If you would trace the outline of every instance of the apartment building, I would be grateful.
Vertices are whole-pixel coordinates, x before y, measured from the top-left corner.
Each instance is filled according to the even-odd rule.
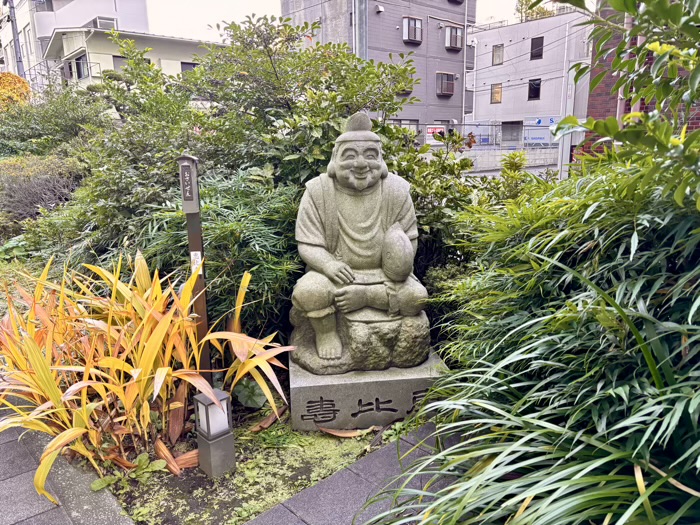
[[[471,98],[465,95],[464,70],[473,60],[473,51],[466,44],[466,29],[475,22],[476,0],[392,0],[388,2],[375,0],[357,3],[367,11],[353,17],[353,0],[282,0],[282,16],[291,18],[294,24],[319,21],[322,29],[315,39],[322,43],[347,43],[357,50],[357,38],[353,26],[354,20],[366,20],[366,33],[363,37],[367,45],[367,59],[388,62],[390,54],[411,53],[416,69],[415,78],[420,81],[409,95],[419,98],[420,102],[406,107],[396,118],[395,123],[424,132],[427,124],[441,124],[453,126],[464,121],[464,114],[471,111]]]
[[[560,7],[557,15],[515,24],[492,24],[484,28],[476,27],[470,35],[470,42],[476,50],[473,68],[467,72],[467,91],[473,102],[474,110],[467,121],[466,130],[475,133],[479,145],[501,146],[505,148],[530,147],[556,148],[548,128],[569,114],[586,118],[590,77],[586,76],[575,83],[571,66],[579,62],[590,63],[591,48],[589,40],[590,26],[581,25],[588,18],[581,13]]]
[[[230,5],[224,0],[198,0],[197,9],[193,11],[190,0],[14,0],[16,21],[20,39],[20,49],[25,75],[35,89],[39,89],[46,79],[58,73],[65,79],[86,83],[97,81],[105,69],[118,69],[123,61],[116,46],[108,40],[107,32],[116,28],[121,35],[136,40],[138,47],[152,47],[153,51],[147,55],[154,63],[170,74],[193,67],[193,56],[201,51],[202,41],[218,41],[220,33],[211,26],[229,17]],[[0,14],[0,39],[5,68],[17,74],[18,70],[7,0],[3,0],[3,10]]]

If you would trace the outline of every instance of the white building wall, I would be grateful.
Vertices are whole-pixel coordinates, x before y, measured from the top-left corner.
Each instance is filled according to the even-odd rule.
[[[152,38],[147,36],[141,36],[129,35],[129,38],[135,40],[136,46],[141,49],[146,48],[152,48],[146,55],[152,62],[167,74],[174,75],[181,73],[182,69],[182,62],[192,62],[195,55],[205,53],[198,42],[193,42]],[[105,33],[94,33],[87,41],[87,48],[88,62],[94,65],[91,70],[95,76],[100,76],[102,71],[109,69],[116,69],[114,62],[114,57],[119,56],[118,46],[113,43]]]
[[[578,13],[569,13],[483,31],[477,31],[470,35],[470,40],[476,39],[475,70],[467,73],[467,89],[475,91],[475,109],[471,116],[471,121],[482,122],[527,121],[532,117],[562,117],[566,107],[565,102],[569,89],[564,80],[572,63],[591,59],[588,44],[589,26],[577,26],[586,18]],[[530,60],[531,39],[540,36],[544,37],[543,55],[541,59]],[[541,78],[540,100],[528,100],[528,81]],[[500,44],[504,46],[503,64],[492,65],[493,47]],[[491,103],[491,87],[495,84],[502,84],[502,103]],[[580,103],[575,112],[585,117],[586,107]],[[587,100],[587,89],[577,98],[581,101]]]

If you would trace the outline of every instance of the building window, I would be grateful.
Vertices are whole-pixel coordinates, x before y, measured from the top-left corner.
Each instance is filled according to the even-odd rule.
[[[459,27],[451,26],[446,26],[446,34],[445,45],[447,49],[461,50],[463,46],[463,28]]]
[[[523,121],[514,121],[512,122],[502,122],[502,142],[521,142],[523,134]]]
[[[89,66],[87,60],[87,56],[84,54],[75,58],[75,75],[78,80],[83,79],[89,77]]]
[[[451,96],[454,94],[455,82],[455,75],[450,73],[440,73],[439,71],[436,75],[436,94],[440,96]]]
[[[543,57],[544,37],[537,37],[531,39],[531,47],[530,60],[542,59]]]
[[[528,86],[528,100],[540,100],[541,84],[541,79],[530,79]]]
[[[113,68],[115,71],[119,71],[126,67],[127,63],[127,59],[121,56],[113,56]]]
[[[23,55],[29,62],[33,57],[34,53],[33,49],[32,34],[31,29],[28,24],[23,30],[24,42],[24,51]]]
[[[403,38],[404,42],[418,43],[422,43],[422,19],[409,17],[403,17]]]
[[[389,119],[388,122],[391,125],[404,128],[417,133],[419,130],[419,121],[412,119]]]
[[[194,70],[198,65],[197,63],[189,62],[181,62],[181,70],[183,73],[185,72]]]
[[[504,44],[493,45],[492,52],[492,65],[499,65],[503,64],[504,58]]]
[[[53,4],[52,0],[35,0],[35,7],[37,12],[39,12],[54,11]]]
[[[502,83],[496,84],[491,84],[491,104],[500,104],[502,101]]]

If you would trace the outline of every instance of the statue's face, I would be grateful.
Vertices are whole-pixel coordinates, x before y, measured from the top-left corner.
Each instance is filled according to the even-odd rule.
[[[383,161],[382,161],[380,145],[375,142],[367,141],[342,143],[337,155],[336,162],[336,180],[342,187],[357,191],[362,191],[377,184],[381,178]]]

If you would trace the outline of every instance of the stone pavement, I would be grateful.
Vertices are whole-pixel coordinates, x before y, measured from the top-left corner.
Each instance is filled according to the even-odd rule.
[[[90,485],[97,476],[92,472],[74,467],[61,457],[55,463],[46,486],[50,493],[57,497],[61,505],[57,507],[38,494],[33,485],[33,477],[42,451],[48,440],[44,435],[26,432],[19,441],[20,432],[14,428],[0,434],[0,525],[132,525],[132,521],[123,514],[120,505],[109,491],[91,492]],[[364,457],[352,465],[300,493],[251,521],[247,525],[344,525],[359,524],[389,508],[389,500],[383,500],[363,510],[365,503],[388,485],[414,461],[428,454],[434,441],[429,437],[435,426],[429,425]],[[409,486],[417,488],[429,480],[426,475],[413,480]]]
[[[428,454],[434,441],[429,437],[435,426],[427,425],[421,429],[364,457],[352,465],[338,472],[314,486],[304,490],[288,500],[247,523],[247,525],[353,525],[361,525],[370,518],[389,509],[390,500],[379,501],[364,509],[364,505],[373,497],[389,485],[394,486],[393,478],[403,472],[413,462]],[[428,481],[429,476],[418,476],[408,485],[413,488],[418,488]]]
[[[62,506],[56,506],[47,499],[36,492],[33,483],[34,474],[42,451],[49,439],[42,435],[34,433],[25,433],[20,439],[21,432],[15,428],[0,433],[0,525],[123,525],[129,525],[133,522],[123,514],[119,504],[109,491],[92,492],[90,485],[97,475],[72,466],[61,456],[55,463],[46,485],[47,490],[59,500]],[[7,413],[0,410],[0,419]]]

